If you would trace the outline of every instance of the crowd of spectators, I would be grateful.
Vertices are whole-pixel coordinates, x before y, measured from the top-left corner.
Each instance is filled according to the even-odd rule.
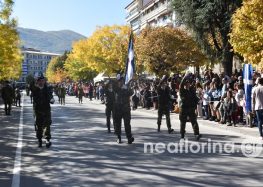
[[[246,116],[251,116],[249,111],[246,110],[245,103],[245,96],[243,79],[242,74],[242,70],[236,71],[230,76],[228,76],[223,73],[215,73],[211,70],[208,70],[201,74],[192,74],[191,79],[191,86],[195,87],[199,101],[196,109],[196,113],[199,118],[216,122],[220,124],[226,124],[229,126],[236,126],[237,124],[246,125]],[[158,100],[157,87],[161,79],[155,78],[157,79],[140,79],[133,81],[130,85],[134,92],[133,96],[131,98],[131,105],[133,110],[136,110],[139,106],[147,110],[158,110]],[[84,96],[91,100],[94,99],[99,100],[104,104],[105,82],[94,83],[90,82],[88,83],[72,83],[65,85],[68,95],[73,95],[78,96],[78,91],[81,86],[84,92]],[[178,95],[179,87],[183,74],[175,74],[167,79],[170,90],[170,111],[173,112],[178,113],[180,109],[180,99]],[[257,78],[262,76],[259,72],[254,72],[253,77],[253,83],[255,87],[257,84]],[[252,125],[256,123],[252,120]]]

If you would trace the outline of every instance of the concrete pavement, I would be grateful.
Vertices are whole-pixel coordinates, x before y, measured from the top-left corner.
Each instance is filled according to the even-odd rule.
[[[175,134],[168,134],[164,118],[160,134],[156,131],[156,121],[157,115],[155,111],[145,111],[140,109],[132,112],[132,129],[135,139],[134,145],[126,145],[125,134],[123,134],[124,144],[117,144],[114,134],[107,134],[104,106],[95,101],[84,100],[84,104],[79,104],[76,97],[66,97],[66,106],[52,105],[53,119],[52,130],[53,144],[50,149],[38,148],[33,125],[32,107],[27,96],[24,101],[23,124],[23,141],[20,180],[20,187],[65,186],[161,186],[261,186],[262,166],[262,154],[256,158],[245,157],[240,150],[240,145],[245,138],[258,135],[256,128],[247,128],[239,132],[239,128],[220,126],[207,121],[199,120],[200,128],[203,137],[200,143],[215,142],[235,142],[234,153],[221,153],[218,148],[215,153],[208,153],[208,148],[205,148],[205,153],[185,153],[171,153],[167,150],[163,153],[153,152],[144,153],[145,143],[159,144],[180,143],[178,115],[171,114],[172,125],[175,130]],[[1,161],[0,165],[1,171],[0,186],[11,186],[12,174],[14,163],[19,121],[19,108],[16,108],[11,118],[1,115],[1,130],[0,149]],[[190,123],[186,128],[189,145],[195,143]]]

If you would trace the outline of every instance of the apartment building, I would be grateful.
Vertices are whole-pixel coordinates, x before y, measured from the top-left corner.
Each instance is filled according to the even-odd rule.
[[[22,66],[22,74],[19,81],[24,82],[26,82],[26,77],[30,74],[34,76],[37,73],[41,71],[42,72],[45,74],[47,67],[52,58],[59,56],[61,56],[61,54],[52,53],[46,52],[42,52],[38,50],[30,48],[22,48],[23,61]]]
[[[148,26],[156,27],[163,26],[173,26],[175,27],[180,25],[181,24],[176,21],[176,17],[175,13],[172,8],[172,1],[170,0],[134,0],[128,5],[125,8],[127,12],[126,22],[130,24],[132,28],[132,30],[136,33],[138,33],[143,29]]]

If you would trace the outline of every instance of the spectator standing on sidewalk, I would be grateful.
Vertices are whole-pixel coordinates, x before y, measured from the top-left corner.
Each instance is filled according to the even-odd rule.
[[[256,113],[258,125],[260,135],[263,141],[263,133],[262,129],[263,119],[263,78],[259,78],[258,85],[254,90],[253,92],[252,99],[252,112],[255,113]]]

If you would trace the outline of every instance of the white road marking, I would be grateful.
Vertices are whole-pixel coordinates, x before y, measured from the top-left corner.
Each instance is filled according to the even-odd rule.
[[[10,186],[15,187],[19,187],[20,185],[20,180],[21,162],[21,158],[23,143],[23,111],[24,93],[22,97],[22,102],[20,114],[19,128],[18,135],[18,139],[16,153],[13,172],[12,185]]]

